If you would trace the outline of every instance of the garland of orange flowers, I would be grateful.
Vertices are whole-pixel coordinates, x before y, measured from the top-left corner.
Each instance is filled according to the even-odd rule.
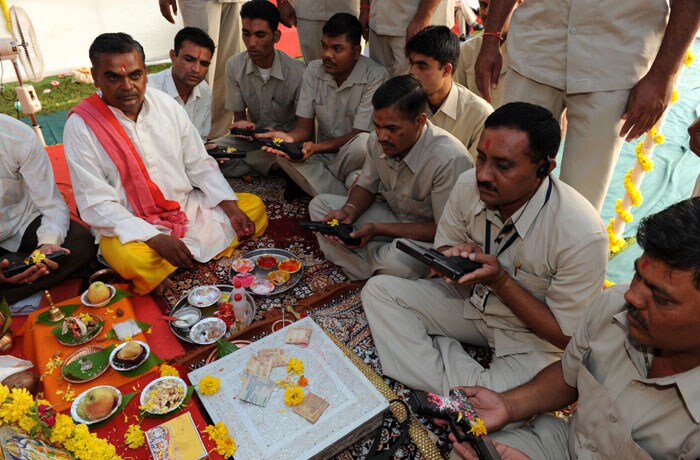
[[[665,136],[654,126],[645,136],[653,141],[653,146],[649,148],[649,152],[645,152],[643,139],[636,145],[635,150],[637,162],[644,173],[651,171],[654,167],[654,163],[649,154],[655,146],[665,143]],[[634,167],[625,174],[623,183],[632,207],[637,207],[641,205],[643,201],[643,197],[639,189],[632,178]],[[625,244],[624,238],[615,231],[614,226],[616,219],[614,216],[610,221],[607,227],[607,231],[609,240],[609,246],[611,253],[615,254],[621,251]],[[632,213],[623,207],[623,199],[617,199],[615,205],[615,210],[618,217],[624,222],[629,223],[633,221],[634,217]],[[688,50],[685,56],[683,64],[686,67],[690,66],[694,60],[694,55],[692,51]],[[678,90],[674,88],[671,95],[670,106],[679,100],[680,94]],[[624,229],[624,223],[621,228]]]

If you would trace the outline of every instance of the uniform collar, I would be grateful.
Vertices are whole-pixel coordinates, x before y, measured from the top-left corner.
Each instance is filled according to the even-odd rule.
[[[427,121],[419,138],[406,155],[400,160],[389,158],[384,153],[380,154],[380,159],[383,159],[393,169],[397,169],[399,164],[403,163],[414,173],[419,170],[421,167],[428,159],[429,152],[426,152],[425,146],[427,142],[427,138],[432,136],[433,126],[431,122]]]
[[[323,74],[321,78],[329,83],[330,86],[335,87],[339,90],[358,84],[368,84],[367,67],[368,67],[365,56],[360,56],[356,62],[351,72],[343,83],[338,88],[334,77],[323,70],[322,65],[321,67]]]
[[[442,104],[437,111],[433,113],[431,118],[435,116],[436,114],[441,112],[453,120],[457,120],[457,115],[459,95],[458,90],[454,81],[453,81],[449,92]]]
[[[651,384],[663,386],[675,385],[678,389],[685,404],[690,414],[696,423],[700,423],[700,385],[696,382],[700,381],[700,366],[694,368],[679,374],[658,378],[647,378],[647,370],[644,358],[644,352],[640,346],[630,341],[628,334],[629,328],[626,309],[613,316],[613,320],[625,332],[625,338],[624,345],[628,356],[639,373],[639,380]],[[647,349],[648,358],[652,360],[653,349]]]
[[[270,76],[279,80],[284,80],[284,76],[279,52],[278,50],[275,50],[272,67],[271,66]],[[257,66],[246,52],[245,69],[245,74],[250,75],[248,74],[254,73],[260,77],[259,71]]]
[[[165,92],[174,98],[182,100],[177,90],[172,73],[172,66],[164,71],[165,73]],[[201,97],[200,83],[192,89],[192,92],[188,100],[195,100]]]

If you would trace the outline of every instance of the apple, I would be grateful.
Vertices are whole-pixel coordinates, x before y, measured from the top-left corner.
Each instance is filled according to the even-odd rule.
[[[80,402],[77,409],[78,415],[79,415],[86,420],[97,420],[105,417],[113,410],[117,400],[117,396],[113,390],[109,388],[97,388],[90,390]]]
[[[91,284],[88,289],[87,296],[88,301],[93,304],[98,304],[107,301],[111,295],[111,291],[107,285],[100,281],[96,281]]]

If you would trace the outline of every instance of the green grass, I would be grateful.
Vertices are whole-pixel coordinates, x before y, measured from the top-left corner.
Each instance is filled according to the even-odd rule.
[[[46,115],[69,110],[86,97],[90,96],[95,90],[94,85],[74,83],[70,75],[61,76],[50,76],[45,78],[40,82],[25,82],[32,85],[37,93],[43,109],[38,113]],[[16,83],[7,83],[2,85],[3,89],[0,93],[0,113],[16,117],[17,113],[15,108],[16,92],[15,94]],[[170,66],[170,63],[147,66],[147,73],[153,73],[158,72]],[[59,85],[55,87],[50,84],[54,80],[58,81]],[[44,94],[44,89],[51,89],[50,93]]]

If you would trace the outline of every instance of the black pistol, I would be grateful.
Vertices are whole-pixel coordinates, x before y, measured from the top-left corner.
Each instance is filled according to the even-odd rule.
[[[8,267],[2,269],[3,277],[8,278],[17,275],[25,271],[34,265],[36,263],[30,259],[30,254],[25,257],[18,254],[8,254],[0,257],[0,260],[7,259],[9,263]],[[60,250],[46,255],[46,259],[56,262],[61,261],[66,255],[66,251]]]
[[[277,142],[273,139],[259,138],[255,140],[262,146],[267,146],[281,151],[288,155],[289,158],[294,161],[298,161],[303,159],[302,147],[303,143]]]
[[[407,403],[413,412],[427,416],[448,421],[451,430],[459,442],[468,442],[476,452],[480,460],[500,460],[501,458],[491,440],[487,435],[476,435],[471,433],[471,418],[476,418],[475,412],[465,393],[460,389],[451,389],[448,398],[422,391],[416,390],[409,396]]]
[[[361,242],[361,238],[351,237],[350,234],[353,230],[352,224],[345,224],[331,225],[327,223],[314,221],[300,221],[299,224],[304,229],[319,232],[325,235],[329,235],[337,237],[346,244],[350,246],[358,246]]]
[[[397,240],[397,248],[411,256],[419,260],[433,268],[436,272],[453,280],[458,280],[464,275],[482,267],[482,264],[459,256],[452,256],[448,257],[433,249],[427,249],[420,246],[409,240],[403,239]]]

